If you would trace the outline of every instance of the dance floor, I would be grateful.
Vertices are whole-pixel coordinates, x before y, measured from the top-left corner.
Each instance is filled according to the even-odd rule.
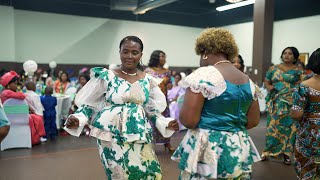
[[[98,156],[98,151],[96,145],[96,140],[93,138],[82,136],[79,138],[68,136],[61,136],[54,142],[49,141],[44,144],[42,144],[35,146],[31,149],[11,149],[0,152],[0,180],[21,180],[25,179],[40,180],[64,180],[68,179],[81,180],[101,180],[106,179],[106,177]],[[279,160],[268,160],[270,161],[254,163],[252,180],[292,180],[296,179],[293,166],[288,166]],[[176,180],[179,174],[179,170],[176,162],[171,161],[169,152],[164,150],[164,146],[156,145],[155,150],[161,164],[164,180]],[[262,151],[265,141],[265,118],[262,118],[259,126],[249,131],[250,134],[259,151]],[[175,133],[172,139],[172,144],[176,147],[184,136],[185,132]]]

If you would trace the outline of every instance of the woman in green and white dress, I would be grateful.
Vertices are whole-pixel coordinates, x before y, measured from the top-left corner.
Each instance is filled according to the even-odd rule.
[[[230,61],[238,54],[238,49],[231,33],[222,29],[210,28],[203,31],[196,41],[196,53],[201,55],[200,64],[201,67],[185,78],[180,81],[179,85],[187,89],[183,105],[180,114],[180,120],[183,125],[189,129],[184,138],[171,158],[179,162],[179,167],[181,171],[179,179],[190,179],[194,180],[199,179],[250,179],[253,163],[260,160],[259,154],[251,139],[248,134],[247,129],[253,128],[259,123],[260,115],[259,106],[257,98],[260,94],[259,88],[249,79],[249,77],[233,66]]]
[[[120,51],[121,67],[110,70],[103,68],[95,68],[91,69],[91,78],[76,96],[75,102],[79,109],[69,117],[66,123],[66,131],[75,136],[79,136],[85,124],[88,124],[91,129],[90,135],[96,138],[102,162],[109,180],[140,179],[162,179],[160,165],[151,144],[152,138],[152,129],[149,123],[150,120],[154,122],[163,136],[170,137],[179,127],[177,121],[164,118],[160,113],[166,109],[166,98],[157,85],[162,80],[156,79],[140,70],[139,69],[143,48],[142,42],[138,37],[132,36],[127,36],[120,43]]]

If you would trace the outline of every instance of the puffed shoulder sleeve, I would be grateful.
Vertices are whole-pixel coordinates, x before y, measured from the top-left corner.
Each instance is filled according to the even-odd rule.
[[[306,104],[309,92],[308,93],[309,89],[307,87],[302,84],[301,84],[294,88],[293,99],[294,99],[293,104],[291,108],[292,111],[300,111],[300,112],[304,111]]]
[[[64,129],[70,134],[75,136],[79,136],[83,128],[88,122],[91,118],[95,111],[96,112],[97,112],[104,102],[104,98],[106,93],[107,87],[110,80],[111,76],[108,69],[97,67],[91,69],[91,78],[85,85],[76,95],[75,100],[75,104],[79,107],[77,111],[73,114],[72,115],[79,119],[79,128],[77,129],[69,129],[65,127]]]
[[[153,77],[150,77],[150,85],[149,98],[147,104],[144,106],[146,107],[145,109],[147,113],[160,112],[160,113],[164,111],[167,106],[166,98],[162,91],[161,90],[158,85],[159,84],[161,83],[162,79]]]
[[[250,80],[250,87],[252,94],[253,100],[258,101],[256,100],[260,99],[264,98],[263,94],[259,87],[250,79],[249,82]]]
[[[98,107],[100,103],[104,100],[104,95],[106,91],[109,82],[112,77],[111,76],[110,71],[105,68],[100,67],[96,67],[91,69],[90,79],[85,85],[76,95],[75,99],[75,103],[79,108],[83,105],[87,105],[93,107],[93,108]]]
[[[162,92],[158,85],[159,84],[160,84],[162,80],[157,78],[151,77],[150,78],[150,88],[148,101],[145,106],[145,113],[146,111],[148,117],[155,125],[161,134],[165,137],[169,137],[175,132],[167,128],[169,123],[169,122],[173,120],[172,118],[165,118],[161,113],[166,109],[167,105],[166,97],[165,96]]]
[[[227,88],[226,83],[222,75],[215,67],[211,66],[206,66],[208,67],[201,67],[189,75],[179,82],[179,86],[183,87],[184,88],[190,88],[192,92],[197,93],[201,93],[204,97],[209,99],[209,100],[221,95],[226,89]]]

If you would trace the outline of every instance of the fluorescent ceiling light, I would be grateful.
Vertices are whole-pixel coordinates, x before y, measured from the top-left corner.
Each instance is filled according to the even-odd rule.
[[[252,4],[254,4],[255,0],[245,0],[247,1],[243,1],[236,3],[227,5],[218,7],[215,9],[218,11],[224,11],[240,7]]]
[[[178,0],[150,0],[148,1],[144,3],[143,3],[136,8],[133,12],[135,14],[144,14],[145,12],[158,7],[166,5],[170,3],[172,3]]]

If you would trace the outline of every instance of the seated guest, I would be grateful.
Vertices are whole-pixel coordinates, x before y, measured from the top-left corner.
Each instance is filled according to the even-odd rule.
[[[26,96],[21,92],[16,92],[17,90],[17,84],[19,76],[15,71],[11,71],[6,73],[1,77],[1,84],[4,88],[5,89],[1,92],[0,97],[3,104],[6,100],[11,98],[24,100]]]
[[[16,99],[25,100],[26,96],[26,95],[21,92],[16,92],[17,90],[17,84],[19,76],[15,71],[11,71],[4,74],[1,78],[1,85],[5,87],[5,89],[1,92],[0,96],[1,100],[3,103],[7,100],[11,98]],[[32,144],[34,145],[40,143],[40,137],[45,136],[45,133],[43,125],[43,120],[37,116],[36,117],[33,113],[33,109],[29,107],[31,113],[29,117],[29,121],[31,130],[32,138]]]
[[[60,75],[58,80],[56,80],[54,84],[55,92],[56,93],[64,94],[68,88],[72,86],[70,82],[70,80],[67,73],[63,72],[62,71],[61,75]]]
[[[36,87],[35,83],[31,82],[27,82],[26,85],[25,84],[27,90],[25,94],[26,95],[26,99],[25,99],[28,104],[31,109],[32,107],[33,112],[38,115],[43,116],[43,111],[44,109],[42,104],[41,103],[40,97],[36,92],[35,94],[36,88]]]
[[[33,122],[30,123],[38,123],[37,124],[38,129],[36,130],[34,129],[35,136],[36,136],[40,135],[37,131],[39,131],[41,128],[41,134],[40,139],[41,142],[45,142],[48,140],[44,137],[41,136],[45,136],[45,131],[43,121],[43,111],[44,109],[41,103],[40,96],[35,92],[36,90],[36,86],[34,82],[27,82],[25,85],[27,90],[25,94],[26,96],[25,100],[28,104],[32,112],[30,116],[32,116]],[[36,122],[35,121],[35,119],[37,119]]]
[[[41,97],[41,102],[44,108],[44,122],[46,131],[51,140],[55,140],[55,139],[57,135],[56,116],[56,110],[55,108],[57,104],[57,100],[56,97],[52,96],[53,92],[53,88],[51,87],[46,87],[45,90],[45,95]]]
[[[90,76],[86,74],[82,74],[80,75],[79,75],[77,88],[77,92],[79,92],[84,85],[90,80]]]

